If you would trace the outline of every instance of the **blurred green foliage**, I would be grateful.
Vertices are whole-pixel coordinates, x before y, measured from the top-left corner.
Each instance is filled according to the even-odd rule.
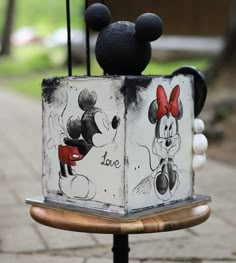
[[[58,28],[66,28],[66,11],[65,7],[66,1],[64,0],[16,0],[15,20],[14,25],[15,30],[25,26],[29,26],[33,27],[40,36],[48,35]],[[71,18],[72,28],[82,28],[84,23],[83,20],[83,16],[84,0],[75,0],[71,2]],[[0,0],[0,32],[2,32],[6,4],[8,0]]]
[[[183,66],[190,65],[195,67],[201,70],[201,71],[205,71],[209,65],[209,60],[205,58],[199,58],[197,59],[184,59],[164,61],[158,63],[157,61],[151,61],[145,70],[144,69],[143,75],[150,75],[155,74],[153,75],[166,74],[170,74],[176,70],[178,68]]]
[[[67,76],[66,59],[67,52],[65,46],[61,46],[50,48],[46,48],[41,44],[33,44],[14,48],[13,47],[11,56],[4,57],[0,57],[0,83],[1,87],[6,87],[18,92],[34,97],[39,98],[41,93],[41,83],[43,78],[55,76]],[[49,0],[45,1],[39,0],[17,0],[15,16],[14,31],[22,27],[31,26],[36,30],[36,34],[40,36],[47,36],[51,34],[57,29],[66,27],[66,17],[65,0]],[[210,62],[204,58],[200,59],[182,60],[160,62],[152,61],[143,73],[144,75],[155,74],[169,74],[179,67],[185,65],[192,65],[197,67],[201,70],[205,70]],[[84,4],[84,0],[73,0],[71,3],[71,18],[72,28],[83,28],[84,24],[83,20]],[[0,31],[2,28],[7,0],[0,0]],[[91,69],[92,75],[98,76],[103,74],[101,69],[92,57]],[[85,65],[73,67],[73,75],[86,75],[86,69]]]
[[[67,66],[61,62],[57,63],[62,59],[56,56],[66,55],[65,47],[61,47],[50,49],[46,49],[41,46],[28,46],[26,47],[21,47],[14,49],[14,54],[10,57],[0,58],[0,80],[1,86],[5,86],[15,91],[34,97],[39,98],[41,94],[41,83],[43,78],[55,76],[67,76]],[[145,75],[171,74],[175,69],[184,65],[192,65],[204,71],[210,62],[205,58],[201,59],[182,60],[161,62],[151,61],[143,73]],[[103,73],[101,69],[94,58],[92,58],[91,65],[91,69],[92,75],[101,76]],[[86,75],[86,69],[85,65],[81,65],[73,67],[73,75]]]

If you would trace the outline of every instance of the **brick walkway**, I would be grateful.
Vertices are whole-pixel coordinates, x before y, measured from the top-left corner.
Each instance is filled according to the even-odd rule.
[[[37,224],[29,216],[29,206],[25,205],[25,198],[41,194],[41,111],[40,102],[29,99],[0,89],[0,178],[1,182],[0,187],[0,263],[52,262],[63,263],[103,263],[112,262],[112,255],[111,250],[112,236],[67,232],[50,228]],[[236,262],[236,196],[235,192],[236,180],[235,167],[230,166],[210,160],[203,172],[197,176],[197,192],[211,195],[213,199],[212,206],[212,215],[206,223],[190,229],[172,232],[130,236],[130,262],[138,262]]]

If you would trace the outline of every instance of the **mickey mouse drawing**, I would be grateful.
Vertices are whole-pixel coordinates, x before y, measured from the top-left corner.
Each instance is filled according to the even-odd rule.
[[[55,116],[50,115],[49,120],[49,125],[52,137],[48,143],[49,149],[52,142],[53,135],[55,137],[54,131],[59,132],[58,136],[59,138],[57,148],[58,146],[58,156],[60,164],[59,181],[59,187],[61,191],[61,194],[73,198],[85,200],[90,200],[94,198],[96,194],[96,188],[92,181],[85,175],[75,173],[72,168],[78,165],[78,162],[84,159],[89,152],[94,147],[102,147],[110,143],[114,142],[117,132],[118,127],[121,119],[115,115],[110,123],[107,116],[100,108],[96,107],[95,106],[97,99],[97,95],[95,91],[89,92],[86,88],[78,95],[78,105],[84,112],[81,118],[77,116],[71,116],[67,122],[67,128],[65,129],[62,123],[62,117],[60,120],[57,115]],[[52,129],[52,123],[54,120],[54,129]],[[57,123],[57,127],[55,127],[55,123]]]

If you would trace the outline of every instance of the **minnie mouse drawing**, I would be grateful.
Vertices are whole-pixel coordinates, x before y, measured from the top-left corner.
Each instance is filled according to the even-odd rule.
[[[155,125],[155,134],[152,146],[152,153],[160,158],[159,164],[156,169],[152,169],[152,175],[145,178],[135,187],[134,192],[141,194],[148,193],[153,187],[156,194],[161,200],[168,200],[174,195],[179,185],[179,178],[177,168],[174,162],[174,157],[180,148],[181,140],[178,130],[178,120],[182,119],[183,111],[182,103],[179,98],[180,92],[180,88],[178,85],[174,87],[168,100],[164,89],[160,84],[156,91],[156,99],[150,104],[148,117],[151,123]]]
[[[181,139],[179,131],[180,121],[183,116],[183,105],[180,98],[180,86],[177,85],[172,89],[168,100],[165,90],[162,85],[158,85],[156,92],[156,98],[150,105],[148,111],[148,118],[150,123],[155,125],[154,137],[151,152],[146,145],[139,145],[147,149],[149,154],[149,162],[151,171],[149,175],[144,178],[133,190],[133,194],[144,195],[149,195],[152,191],[161,200],[166,201],[172,198],[180,185],[180,180],[178,171],[180,171],[175,162],[175,156],[177,155],[181,145]],[[194,115],[195,117],[192,129],[194,133],[192,145],[193,154],[192,165],[193,172],[200,170],[204,165],[206,161],[206,152],[208,145],[207,138],[203,135],[204,127],[204,122],[196,117],[198,116],[201,111],[205,101],[206,95],[206,85],[204,77],[197,69],[189,67],[182,67],[174,72],[173,75],[176,76],[180,74],[191,74],[194,78]],[[158,161],[156,168],[152,168],[151,159],[152,154]]]

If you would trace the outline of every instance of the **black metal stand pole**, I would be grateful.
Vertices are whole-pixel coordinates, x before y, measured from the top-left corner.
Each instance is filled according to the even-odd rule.
[[[90,52],[90,33],[89,28],[86,22],[85,23],[86,39],[86,64],[87,72],[87,76],[91,76],[91,69]],[[87,0],[85,0],[85,10],[87,9],[89,5],[89,1]]]
[[[66,0],[66,10],[67,26],[67,45],[68,59],[67,57],[68,63],[67,61],[68,67],[68,76],[72,76],[72,61],[71,44],[71,23],[70,18],[71,20],[70,15],[70,0]]]
[[[112,250],[113,254],[113,263],[128,263],[129,261],[129,255],[128,255],[130,250],[129,245],[128,235],[113,235],[113,246]]]

